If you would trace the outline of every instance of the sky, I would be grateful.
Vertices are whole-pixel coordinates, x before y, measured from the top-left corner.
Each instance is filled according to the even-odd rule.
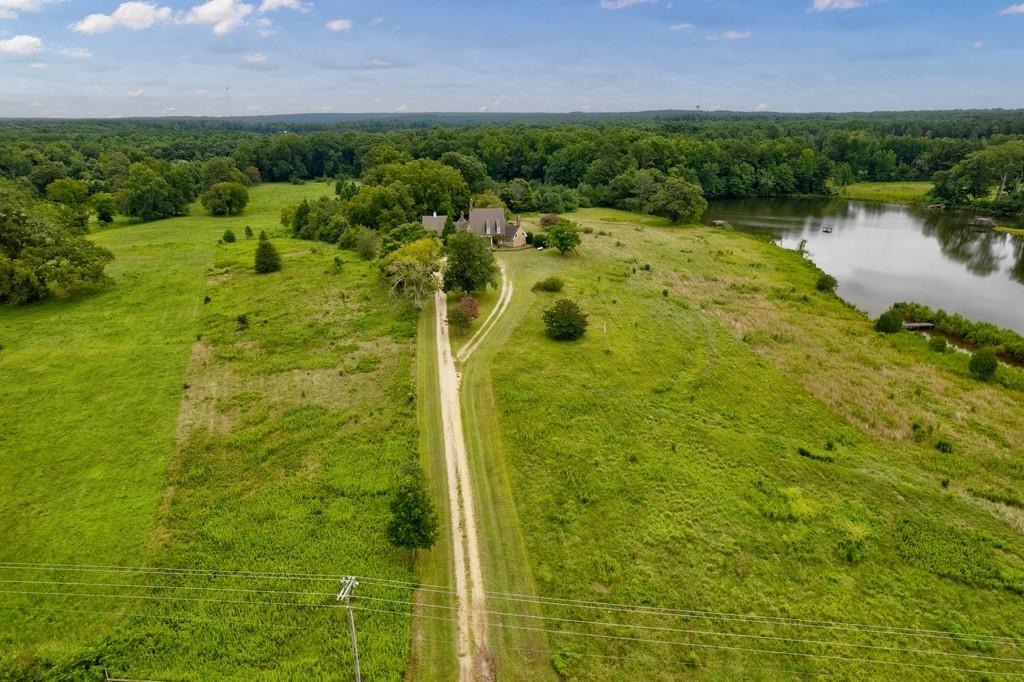
[[[97,0],[0,0],[0,117],[216,116],[332,112],[547,112],[688,109],[791,112],[979,108],[1024,108],[1024,4],[1006,0],[325,0],[181,0],[116,2]]]

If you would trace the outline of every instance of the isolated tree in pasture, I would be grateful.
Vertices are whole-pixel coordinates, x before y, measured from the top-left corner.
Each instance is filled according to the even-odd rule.
[[[563,255],[573,251],[581,244],[581,238],[579,230],[575,223],[571,221],[563,219],[552,225],[549,229],[547,237],[547,243],[557,249]]]
[[[282,261],[280,255],[275,247],[267,238],[265,232],[263,232],[258,243],[255,256],[255,269],[256,273],[261,274],[276,272],[282,269]]]
[[[254,233],[251,226],[247,225],[246,226],[244,232],[246,239],[250,239],[254,237]]]
[[[230,229],[226,229],[222,236],[222,241],[225,243],[236,243],[236,234]]]
[[[983,381],[987,381],[994,375],[998,368],[998,360],[994,351],[990,348],[982,348],[974,353],[969,363],[969,369],[977,378]]]
[[[200,172],[200,186],[205,190],[219,183],[233,183],[245,186],[251,183],[250,177],[238,168],[233,159],[229,157],[214,157],[204,163]]]
[[[452,291],[460,291],[470,293],[482,291],[488,286],[497,287],[499,270],[492,251],[483,239],[469,231],[460,231],[450,236],[446,247],[447,261],[444,271],[443,287],[445,292]]]
[[[386,530],[389,541],[397,548],[410,550],[412,562],[418,549],[430,549],[436,541],[438,533],[438,518],[424,481],[423,473],[418,466],[410,466],[396,490],[390,504],[391,517]]]
[[[588,326],[588,317],[576,302],[568,299],[560,299],[543,312],[543,317],[548,336],[556,340],[574,340],[582,337]]]
[[[239,183],[229,182],[219,182],[206,189],[200,197],[201,204],[214,216],[228,216],[241,214],[248,203],[249,193],[245,186]]]
[[[648,203],[647,211],[653,215],[665,217],[674,223],[679,223],[698,220],[706,210],[708,205],[704,197],[700,186],[679,178],[667,177],[650,199]]]

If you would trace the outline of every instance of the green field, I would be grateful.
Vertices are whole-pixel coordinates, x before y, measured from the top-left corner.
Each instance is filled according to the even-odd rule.
[[[920,203],[933,188],[932,182],[862,182],[849,185],[842,188],[841,197],[849,199],[900,204]]]
[[[464,415],[476,472],[491,591],[720,613],[835,621],[935,630],[936,634],[769,624],[708,614],[685,617],[492,599],[491,609],[503,611],[491,633],[502,679],[537,679],[554,671],[571,680],[676,679],[685,672],[709,679],[776,679],[782,675],[822,674],[844,678],[976,678],[959,670],[1020,671],[1019,663],[984,660],[976,656],[1022,658],[1019,647],[972,636],[1024,637],[1024,512],[1013,503],[1024,491],[1022,394],[970,378],[965,355],[931,353],[922,336],[877,336],[865,316],[814,288],[817,274],[800,256],[745,235],[701,228],[664,229],[627,223],[628,215],[591,208],[574,217],[592,229],[576,257],[530,251],[502,254],[518,292],[502,321],[464,370]],[[568,281],[564,295],[579,301],[590,315],[590,330],[580,343],[556,343],[544,337],[539,313],[556,296],[529,291],[532,283],[555,272]]]
[[[381,680],[401,679],[409,658],[408,582],[415,578],[406,555],[390,548],[383,534],[389,494],[402,465],[417,458],[418,442],[413,374],[417,313],[388,299],[375,267],[346,253],[340,274],[334,269],[335,248],[283,238],[273,239],[284,258],[284,271],[259,277],[251,272],[255,242],[241,237],[245,224],[274,233],[282,204],[331,191],[327,185],[257,187],[245,216],[212,219],[193,206],[193,216],[107,230],[94,237],[114,252],[113,285],[92,296],[4,310],[0,319],[0,383],[6,390],[0,413],[0,562],[183,567],[204,570],[316,574],[324,579],[204,574],[181,576],[135,572],[0,570],[0,679],[101,679],[104,667],[113,676],[163,680],[348,678],[352,667],[343,612],[334,608],[339,576],[350,574],[402,582],[392,587],[366,580],[357,593],[365,598],[357,615],[365,674]],[[241,238],[232,245],[216,243],[227,226]]]

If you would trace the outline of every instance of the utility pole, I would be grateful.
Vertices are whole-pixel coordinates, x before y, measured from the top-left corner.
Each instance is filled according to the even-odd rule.
[[[354,588],[358,586],[358,581],[353,577],[350,576],[343,579],[341,590],[337,596],[337,601],[343,601],[347,608],[350,634],[354,664],[355,682],[361,682],[361,672],[353,610],[351,604],[351,595]]]

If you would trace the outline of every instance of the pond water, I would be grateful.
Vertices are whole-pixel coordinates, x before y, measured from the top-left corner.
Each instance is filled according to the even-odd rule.
[[[1024,334],[1024,238],[997,231],[978,232],[968,226],[969,214],[860,201],[815,199],[713,201],[703,219],[708,225],[714,220],[727,220],[735,229],[770,236],[784,248],[797,249],[801,241],[806,240],[806,253],[819,267],[839,280],[839,296],[876,317],[897,301],[911,301],[959,313],[974,321],[988,321]],[[1012,228],[1024,225],[1001,221]]]

